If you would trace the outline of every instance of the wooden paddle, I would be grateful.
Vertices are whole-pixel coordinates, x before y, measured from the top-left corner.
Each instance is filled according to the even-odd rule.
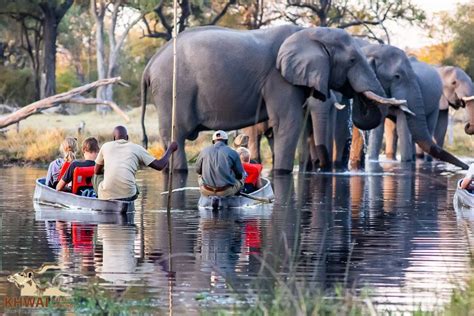
[[[244,197],[258,201],[265,203],[272,203],[272,200],[270,199],[260,197],[256,197],[246,193],[240,192],[236,194]]]

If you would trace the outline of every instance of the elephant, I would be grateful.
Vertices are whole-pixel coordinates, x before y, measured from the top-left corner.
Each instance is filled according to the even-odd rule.
[[[371,44],[361,47],[369,63],[373,68],[387,95],[400,99],[406,99],[408,108],[413,113],[403,112],[396,108],[391,108],[388,114],[396,118],[402,161],[413,161],[414,147],[412,140],[418,144],[423,151],[438,159],[448,162],[464,169],[469,168],[466,164],[451,154],[441,148],[434,142],[432,137],[437,118],[437,110],[439,99],[441,95],[433,86],[442,84],[436,70],[432,67],[416,60],[410,60],[402,50],[390,45]],[[384,130],[384,123],[370,131],[368,153],[369,159],[377,160],[381,147]],[[355,103],[359,102],[356,97]]]
[[[465,107],[468,115],[468,121],[465,127],[465,132],[470,135],[474,134],[474,86],[471,79],[463,70],[458,67],[450,66],[437,67],[437,69],[443,83],[443,93],[439,105],[439,114],[437,123],[435,128],[434,137],[437,144],[441,147],[443,147],[446,132],[448,124],[448,110],[449,106],[457,110],[461,107]]]
[[[184,148],[185,139],[194,140],[202,130],[234,130],[267,120],[274,130],[274,158],[273,167],[275,174],[292,172],[297,142],[304,116],[302,104],[311,95],[324,101],[329,95],[329,88],[338,91],[349,97],[357,96],[360,102],[352,108],[352,118],[355,125],[363,129],[370,129],[378,126],[387,112],[387,106],[404,104],[404,101],[385,98],[384,91],[362,53],[350,35],[345,30],[321,27],[307,28],[290,25],[284,25],[265,29],[244,31],[211,26],[188,29],[177,36],[177,86],[175,138],[180,148],[176,153],[173,166],[175,170],[187,171],[187,163]],[[171,141],[172,91],[172,68],[173,52],[171,43],[167,43],[153,56],[145,68],[142,78],[142,116],[143,144],[148,144],[144,123],[147,91],[150,86],[158,115],[160,139],[165,146]]]

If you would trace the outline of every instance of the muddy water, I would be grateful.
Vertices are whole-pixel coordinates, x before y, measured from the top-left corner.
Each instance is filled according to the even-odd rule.
[[[256,292],[272,283],[276,273],[279,278],[292,277],[309,286],[330,289],[337,284],[369,292],[378,309],[409,310],[420,307],[432,308],[448,300],[453,287],[460,286],[469,269],[469,250],[470,220],[457,216],[452,206],[454,183],[461,175],[441,163],[410,165],[384,163],[362,173],[297,174],[272,178],[276,199],[275,205],[252,209],[215,213],[198,211],[198,191],[179,192],[173,196],[172,229],[168,228],[165,206],[165,197],[159,193],[166,189],[166,176],[146,169],[138,174],[141,196],[135,203],[136,212],[128,218],[118,217],[106,218],[78,215],[58,221],[54,216],[61,210],[35,209],[32,200],[35,179],[45,173],[43,169],[23,168],[1,169],[0,177],[0,297],[18,297],[21,293],[6,277],[27,267],[36,268],[47,262],[58,264],[66,282],[63,288],[84,288],[94,283],[123,296],[124,300],[139,301],[143,299],[166,312],[169,308],[178,313],[196,311],[200,308],[210,306],[226,309],[243,301],[252,302]],[[196,186],[196,177],[192,171],[187,176],[177,175],[174,186]],[[0,303],[0,311],[8,311],[4,305]],[[264,269],[263,262],[273,269]]]

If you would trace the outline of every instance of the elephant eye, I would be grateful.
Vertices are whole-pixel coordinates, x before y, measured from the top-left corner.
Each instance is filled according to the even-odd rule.
[[[352,57],[351,59],[350,57],[350,63],[353,64],[356,62],[356,58]]]
[[[455,84],[457,83],[455,79],[453,82],[452,80],[452,85],[457,85]]]
[[[397,81],[398,80],[401,78],[400,74],[395,74],[394,77]]]

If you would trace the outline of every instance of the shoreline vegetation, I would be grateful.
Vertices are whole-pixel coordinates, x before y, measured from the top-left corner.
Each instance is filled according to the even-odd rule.
[[[18,130],[16,125],[0,131],[0,167],[21,166],[28,166],[45,167],[51,161],[59,156],[59,145],[66,136],[77,137],[80,143],[83,138],[91,136],[97,137],[100,144],[111,140],[112,130],[117,125],[125,125],[129,131],[130,140],[140,145],[142,136],[140,120],[141,108],[136,108],[127,112],[131,120],[127,124],[120,116],[113,112],[103,116],[94,111],[80,113],[73,115],[47,114],[37,114],[21,122]],[[453,130],[453,140],[450,144],[448,136],[444,146],[452,153],[461,157],[470,155],[474,146],[474,137],[464,134],[464,123],[455,123]],[[147,107],[146,128],[150,139],[149,152],[156,157],[160,157],[165,152],[158,141],[158,123],[157,113],[154,106]],[[202,148],[210,144],[210,133],[201,133],[197,140],[186,142],[186,151],[188,162],[193,163]],[[262,154],[265,165],[271,166],[271,152],[267,141],[263,137],[262,146]],[[81,133],[78,128],[83,125]],[[79,151],[78,158],[83,155]]]

